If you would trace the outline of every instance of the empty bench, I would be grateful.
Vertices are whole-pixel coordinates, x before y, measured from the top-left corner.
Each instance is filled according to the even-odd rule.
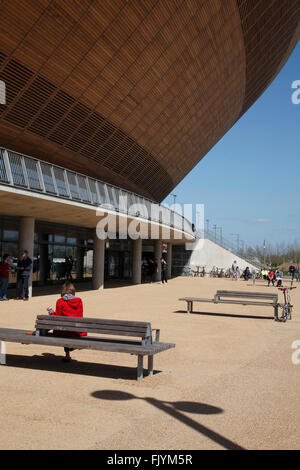
[[[16,342],[24,344],[35,344],[60,347],[65,347],[75,349],[85,349],[133,354],[137,356],[137,380],[141,381],[143,377],[143,362],[144,356],[148,356],[148,375],[153,375],[153,359],[154,355],[161,352],[175,347],[174,343],[164,343],[159,341],[160,330],[152,329],[149,322],[130,321],[88,318],[81,318],[58,316],[40,315],[36,317],[35,332],[31,334],[24,330],[9,329],[3,328],[0,329],[1,355],[0,354],[1,364],[5,363],[5,342]],[[69,337],[53,336],[52,330],[63,332],[85,332],[89,335],[73,338]],[[155,338],[152,337],[155,331]],[[107,335],[104,339],[102,335]]]
[[[274,311],[274,318],[277,322],[278,318],[278,309],[280,305],[278,302],[278,294],[259,292],[252,292],[234,291],[218,290],[215,295],[213,299],[191,297],[187,297],[181,298],[178,300],[187,302],[187,313],[193,313],[193,302],[211,302],[217,304],[223,303],[224,304],[236,304],[245,305],[264,306],[273,307]]]

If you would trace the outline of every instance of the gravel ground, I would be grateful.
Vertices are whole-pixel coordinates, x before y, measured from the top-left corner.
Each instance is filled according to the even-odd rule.
[[[0,408],[1,414],[0,445],[1,449],[190,449],[300,449],[300,366],[292,363],[292,343],[300,338],[300,287],[292,292],[293,318],[286,323],[273,322],[273,308],[235,305],[195,304],[195,308],[203,313],[184,314],[186,304],[177,300],[183,296],[212,297],[217,289],[274,292],[278,290],[259,281],[254,287],[251,282],[204,278],[174,278],[166,286],[159,283],[79,292],[84,304],[84,315],[90,317],[151,321],[153,328],[161,328],[161,341],[176,343],[176,347],[154,357],[154,377],[146,377],[140,384],[136,380],[136,357],[126,354],[80,350],[72,352],[73,361],[69,364],[62,362],[63,352],[62,348],[6,343],[7,364],[0,367]],[[12,300],[0,303],[0,327],[33,330],[36,314],[43,314],[48,306],[54,306],[58,295],[39,295],[27,302]]]

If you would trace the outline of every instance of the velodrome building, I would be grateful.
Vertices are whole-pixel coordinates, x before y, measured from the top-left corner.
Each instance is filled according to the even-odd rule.
[[[194,240],[193,224],[186,217],[163,206],[161,202],[265,91],[287,61],[300,36],[300,0],[3,0],[0,4],[0,71],[1,89],[5,96],[0,105],[0,236],[1,252],[7,252],[17,259],[19,250],[26,249],[35,261],[32,278],[35,286],[61,279],[60,266],[68,255],[74,259],[73,277],[77,279],[91,279],[95,290],[103,287],[104,279],[117,278],[141,282],[140,269],[142,255],[152,253],[157,260],[165,250],[171,270],[172,245]],[[98,238],[96,226],[104,217],[114,219],[118,237]],[[133,221],[145,237],[132,239],[126,231]],[[53,272],[49,275],[50,261]]]

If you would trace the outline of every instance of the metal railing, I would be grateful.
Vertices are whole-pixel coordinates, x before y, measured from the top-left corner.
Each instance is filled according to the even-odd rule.
[[[231,252],[234,256],[238,256],[251,264],[260,270],[262,268],[262,264],[254,257],[250,257],[245,254],[244,251],[239,249],[232,243],[220,236],[217,236],[215,233],[208,230],[203,231],[198,231],[194,234],[197,239],[201,239],[205,238],[215,243],[225,249]]]
[[[191,222],[182,216],[163,205],[132,192],[59,166],[0,147],[0,183],[22,189],[83,203],[118,212],[168,226],[194,236]]]

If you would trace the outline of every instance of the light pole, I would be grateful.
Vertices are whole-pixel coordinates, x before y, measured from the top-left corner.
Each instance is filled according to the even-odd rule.
[[[177,195],[173,194],[170,195],[173,196],[174,201],[173,204],[174,210],[175,208],[175,207]]]
[[[206,219],[207,227],[207,235],[209,231],[209,219]]]
[[[220,239],[221,245],[223,243],[222,228],[223,227],[217,227],[218,230],[220,230]]]
[[[240,237],[239,239],[240,235],[238,234],[231,234],[232,236],[236,236],[237,238],[237,250],[239,253],[239,241]]]
[[[215,243],[216,241],[216,230],[217,228],[216,223],[213,227],[215,234]]]

